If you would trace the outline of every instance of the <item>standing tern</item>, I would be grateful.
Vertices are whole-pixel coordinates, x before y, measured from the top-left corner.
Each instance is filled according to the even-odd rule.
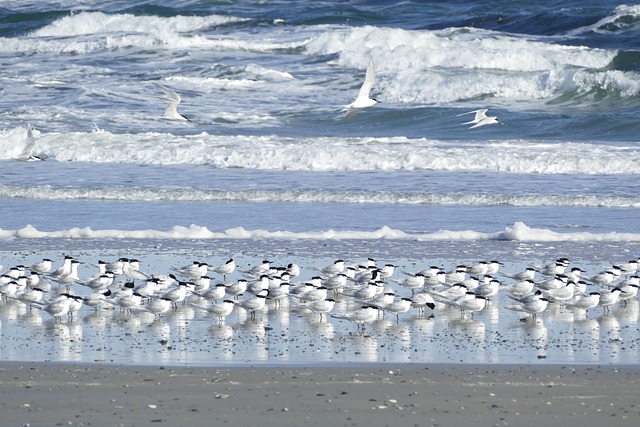
[[[542,312],[547,309],[549,302],[547,298],[541,296],[537,298],[533,298],[521,301],[518,303],[505,306],[505,308],[510,310],[519,312],[523,312],[531,316],[532,319],[535,323],[537,314]]]
[[[412,302],[411,306],[417,309],[419,314],[423,315],[425,311],[425,307],[427,307],[434,311],[435,305],[435,301],[431,295],[427,293],[416,293],[412,298]]]
[[[623,293],[622,288],[617,287],[608,292],[601,293],[598,305],[602,306],[605,314],[608,314],[610,307],[618,303],[620,295]]]
[[[600,293],[596,292],[591,292],[590,294],[581,297],[575,300],[565,302],[565,306],[571,308],[581,311],[583,311],[588,315],[588,310],[597,306],[598,306],[600,299]]]
[[[504,276],[517,281],[533,280],[535,277],[536,273],[536,269],[532,267],[528,267],[523,271],[522,271],[512,274],[502,273],[500,274]]]
[[[257,311],[262,310],[265,306],[266,300],[266,296],[267,292],[265,292],[255,296],[255,297],[244,300],[238,301],[235,305],[242,308],[250,313],[251,319],[255,319]]]
[[[313,312],[319,314],[321,320],[323,320],[323,315],[326,313],[330,313],[333,309],[335,305],[335,300],[331,298],[327,298],[327,299],[315,301],[312,301],[304,305],[304,306]]]
[[[228,275],[232,274],[235,270],[236,266],[235,261],[231,258],[224,263],[224,264],[216,266],[209,266],[207,270],[212,271],[218,274],[223,275],[223,280],[226,280],[226,275]]]
[[[336,314],[331,314],[331,317],[350,321],[356,323],[358,330],[364,330],[365,324],[374,322],[378,316],[378,307],[369,306],[365,305],[355,310],[344,313]]]
[[[40,274],[46,273],[50,271],[52,267],[52,260],[47,258],[45,258],[41,261],[33,264],[29,266],[29,269],[33,272]]]
[[[63,317],[69,315],[71,300],[65,296],[60,297],[62,298],[57,298],[51,301],[47,302],[37,302],[32,306],[45,311],[53,317],[56,322],[61,321]]]
[[[216,304],[209,302],[191,303],[192,306],[205,311],[215,316],[219,324],[224,323],[225,318],[230,315],[233,310],[235,306],[235,302],[227,299],[222,302]]]
[[[397,323],[399,323],[399,315],[407,312],[412,306],[413,301],[409,298],[400,298],[402,299],[377,307],[384,312],[388,312],[391,314],[397,315],[396,316]]]
[[[331,264],[325,267],[319,269],[315,269],[317,270],[321,273],[328,276],[332,276],[343,272],[345,268],[345,261],[342,259],[338,259]]]

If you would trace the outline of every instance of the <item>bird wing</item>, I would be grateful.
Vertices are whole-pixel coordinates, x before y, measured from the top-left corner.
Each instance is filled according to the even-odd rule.
[[[157,82],[153,83],[164,92],[166,96],[158,98],[167,103],[164,113],[162,117],[169,120],[181,120],[191,122],[188,118],[177,112],[177,108],[181,101],[180,96],[176,92],[169,88]]]
[[[29,123],[27,126],[26,142],[19,154],[15,158],[16,160],[27,161],[31,160],[33,151],[35,147],[36,141],[35,137],[33,133],[33,129]]]
[[[497,123],[497,117],[493,116],[490,117],[486,116],[482,118],[479,121],[469,128],[470,129],[486,125]]]
[[[160,99],[164,100],[169,103],[171,104],[175,104],[177,106],[181,101],[181,99],[179,95],[174,91],[166,86],[156,82],[153,83],[165,93],[166,97]]]
[[[369,56],[368,66],[367,66],[364,83],[362,85],[358,94],[358,98],[368,98],[371,88],[372,88],[376,78],[376,73],[374,64],[373,60],[371,56]]]
[[[474,124],[479,122],[486,118],[486,113],[489,109],[479,109],[456,115],[459,116],[475,113],[474,119],[470,121],[462,123],[463,124]]]
[[[480,109],[476,111],[476,114],[474,120],[478,122],[486,118],[487,118],[486,113],[489,110],[487,109]]]

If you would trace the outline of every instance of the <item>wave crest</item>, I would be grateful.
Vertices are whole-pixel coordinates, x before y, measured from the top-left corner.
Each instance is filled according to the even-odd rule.
[[[190,227],[176,226],[167,231],[155,230],[94,230],[88,227],[54,231],[40,231],[30,224],[18,230],[0,230],[0,238],[35,239],[53,238],[58,239],[228,239],[307,240],[362,240],[439,241],[475,241],[479,240],[537,242],[587,242],[591,241],[606,242],[640,242],[640,234],[630,233],[604,233],[600,234],[584,232],[560,233],[547,229],[533,229],[520,221],[500,231],[492,233],[477,232],[472,230],[460,231],[441,230],[433,233],[410,233],[386,227],[371,231],[339,231],[331,230],[316,232],[299,232],[256,230],[249,230],[239,227],[219,232],[214,232],[205,227],[192,224]]]
[[[634,144],[612,146],[593,143],[547,142],[524,140],[509,140],[477,143],[465,141],[442,141],[423,138],[389,137],[283,137],[275,135],[261,136],[228,136],[203,133],[183,136],[158,133],[120,134],[103,131],[38,134],[35,153],[59,162],[118,163],[168,165],[207,165],[219,168],[240,168],[264,170],[327,171],[400,171],[415,170],[497,172],[534,174],[639,174],[640,153]],[[26,144],[26,128],[16,128],[0,132],[0,159],[13,159],[19,146]]]

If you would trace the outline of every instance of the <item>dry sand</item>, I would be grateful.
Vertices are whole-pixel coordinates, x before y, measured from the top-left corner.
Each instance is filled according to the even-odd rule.
[[[303,367],[299,366],[193,367],[161,367],[3,362],[0,366],[1,425],[8,426],[139,426],[160,425],[183,426],[209,426],[224,425],[272,427],[313,425],[324,426],[489,426],[511,425],[550,426],[637,426],[640,419],[640,404],[638,400],[640,368],[635,366],[569,366],[447,365],[392,365],[388,364]]]

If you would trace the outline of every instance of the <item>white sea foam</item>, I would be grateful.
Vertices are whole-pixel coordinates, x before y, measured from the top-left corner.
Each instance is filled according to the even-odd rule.
[[[617,30],[632,29],[634,32],[637,31],[638,22],[640,21],[640,5],[618,5],[611,14],[601,19],[595,23],[587,26],[578,28],[567,33],[572,36],[586,33],[591,31],[604,34],[610,33]]]
[[[386,100],[397,102],[430,103],[446,103],[486,96],[511,101],[547,100],[570,90],[584,91],[596,87],[607,89],[621,85],[620,91],[627,96],[638,95],[638,89],[628,90],[628,81],[633,78],[626,73],[614,74],[598,72],[609,64],[616,55],[616,51],[558,44],[550,40],[541,40],[472,28],[458,28],[435,31],[423,30],[410,30],[366,26],[353,28],[347,27],[319,33],[306,45],[308,54],[320,54],[339,53],[336,64],[350,68],[362,68],[368,54],[374,57],[381,80],[377,88]],[[590,80],[584,74],[608,75],[606,83],[596,77]]]
[[[205,227],[194,225],[188,227],[176,226],[167,231],[157,230],[94,230],[88,227],[53,231],[41,231],[30,225],[17,230],[0,230],[0,238],[9,239],[128,239],[257,239],[274,240],[282,239],[291,240],[365,240],[436,241],[484,241],[496,240],[530,242],[640,242],[640,233],[601,233],[577,232],[561,233],[546,229],[531,228],[520,221],[500,231],[487,233],[470,230],[462,231],[441,230],[433,233],[410,233],[386,227],[371,231],[339,231],[331,230],[315,232],[302,232],[255,230],[247,230],[241,227],[229,229],[220,232],[212,231]]]
[[[465,141],[442,141],[423,138],[389,137],[374,138],[370,137],[283,137],[275,135],[263,136],[226,136],[203,133],[182,136],[158,133],[121,134],[102,131],[98,132],[41,133],[37,139],[35,153],[62,162],[122,163],[167,165],[176,164],[208,165],[218,168],[242,168],[266,170],[331,171],[399,171],[408,170],[475,171],[542,174],[639,174],[640,153],[634,144],[613,146],[594,143],[546,142],[523,140],[511,140],[477,143]],[[26,128],[17,127],[0,132],[0,159],[12,159],[17,147],[26,136]]]
[[[63,187],[43,186],[20,186],[0,185],[0,198],[15,199],[54,200],[148,201],[177,201],[210,202],[214,201],[259,203],[264,202],[289,203],[391,204],[412,205],[455,206],[470,206],[573,207],[640,208],[640,196],[600,196],[596,195],[500,194],[455,193],[451,194],[427,193],[410,193],[383,191],[336,191],[281,189],[283,190],[251,190],[235,191],[201,190],[190,188],[137,188],[127,187],[126,192],[121,188],[90,188],[84,187],[74,188],[67,185]]]
[[[217,26],[246,20],[238,17],[217,15],[160,17],[96,12],[83,12],[62,18],[22,38],[0,38],[0,53],[61,53],[78,55],[103,52],[116,56],[121,52],[128,55],[130,49],[179,51],[224,52],[270,52],[295,49],[313,56],[339,54],[332,64],[349,69],[362,69],[369,54],[376,60],[379,78],[374,90],[380,93],[381,100],[400,103],[445,104],[489,97],[513,108],[522,108],[537,100],[544,102],[567,93],[588,93],[595,90],[611,91],[623,97],[634,97],[640,93],[637,77],[634,72],[606,70],[618,51],[560,44],[561,39],[536,38],[473,28],[452,28],[435,31],[377,27],[372,26],[352,27],[321,25],[270,28],[258,33],[242,29],[228,33],[216,31]],[[245,65],[244,75],[231,77],[183,76],[198,79],[203,86],[223,88],[239,87],[253,90],[257,82],[284,83],[294,81],[295,74],[290,70],[271,69],[258,64]],[[305,83],[317,89],[313,80],[295,85],[295,93],[304,91]],[[618,14],[632,13],[635,8],[623,9]],[[69,69],[64,69],[63,76],[69,76]],[[326,93],[335,97],[329,86]],[[47,70],[48,76],[56,70]]]
[[[250,20],[245,18],[217,15],[201,16],[175,16],[171,17],[139,16],[128,14],[107,14],[100,12],[82,12],[61,18],[46,26],[32,32],[28,37],[14,38],[0,38],[0,51],[20,53],[34,52],[43,53],[61,53],[84,54],[99,51],[129,48],[206,49],[268,51],[276,49],[289,49],[301,46],[301,42],[288,39],[270,39],[250,33],[238,33],[235,37],[209,32],[220,25]]]
[[[46,26],[33,32],[31,36],[42,37],[69,37],[82,35],[113,34],[118,32],[129,33],[161,33],[165,32],[186,33],[207,29],[211,27],[236,22],[248,21],[244,18],[220,15],[198,16],[183,16],[163,17],[144,15],[146,16],[137,16],[129,14],[108,14],[100,12],[82,12],[61,18]]]

